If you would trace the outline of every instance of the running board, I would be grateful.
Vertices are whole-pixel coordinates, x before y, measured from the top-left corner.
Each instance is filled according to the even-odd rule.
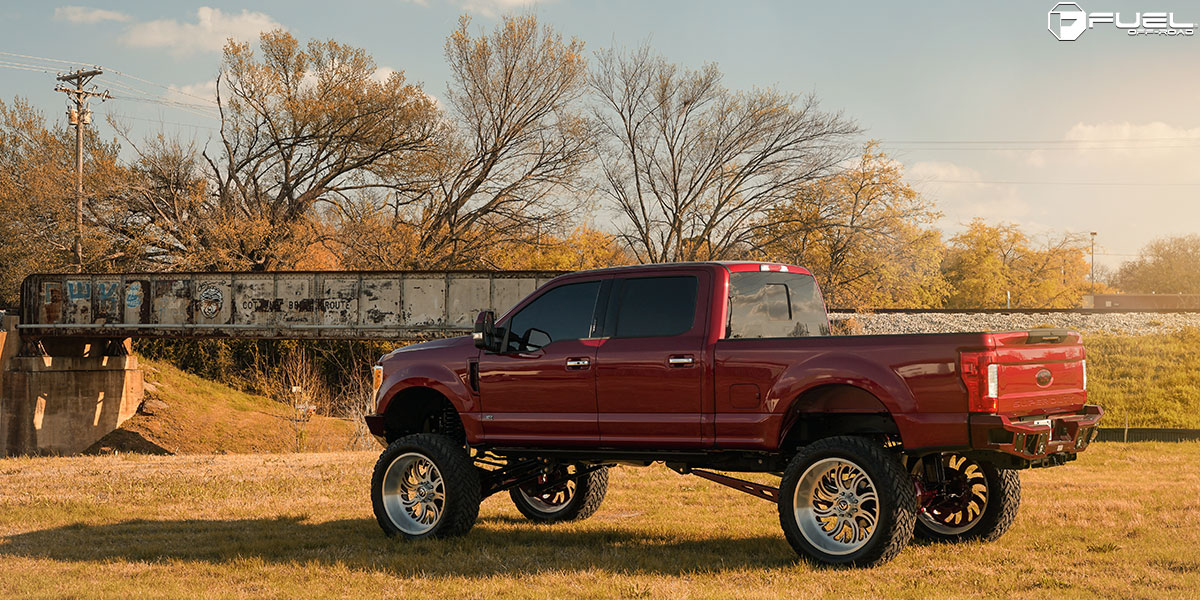
[[[779,499],[779,489],[708,471],[700,470],[683,469],[677,471],[683,474],[691,474],[740,491],[777,503]]]

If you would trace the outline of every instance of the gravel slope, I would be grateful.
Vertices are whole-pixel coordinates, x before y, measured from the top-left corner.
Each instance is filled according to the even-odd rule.
[[[850,334],[898,334],[1018,330],[1049,326],[1072,329],[1084,332],[1102,332],[1120,335],[1150,335],[1168,333],[1187,327],[1200,328],[1200,312],[1188,313],[1113,313],[1091,314],[1058,313],[1010,314],[942,313],[890,313],[884,314],[830,313],[835,332]]]

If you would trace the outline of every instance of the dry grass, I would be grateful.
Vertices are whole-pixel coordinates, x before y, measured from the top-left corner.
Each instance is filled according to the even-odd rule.
[[[156,410],[154,415],[139,414],[93,448],[114,447],[118,449],[135,449],[140,452],[154,452],[156,448],[168,453],[263,453],[305,451],[339,451],[354,448],[354,424],[345,420],[314,415],[306,420],[297,420],[298,412],[289,405],[261,396],[245,393],[225,385],[184,372],[168,363],[142,358],[141,362],[146,371],[146,379],[157,388],[146,397],[165,401],[166,409]]]
[[[774,505],[696,478],[679,476],[662,468],[616,470],[605,506],[588,522],[541,527],[523,522],[504,494],[485,501],[477,527],[464,539],[407,543],[384,539],[372,518],[367,491],[374,453],[193,456],[119,456],[0,459],[0,597],[435,597],[446,598],[537,597],[700,598],[823,597],[919,598],[976,596],[1027,597],[1187,597],[1200,588],[1200,444],[1099,444],[1067,467],[1024,473],[1025,502],[1015,528],[996,544],[913,545],[889,565],[868,572],[819,569],[798,561],[780,533]]]

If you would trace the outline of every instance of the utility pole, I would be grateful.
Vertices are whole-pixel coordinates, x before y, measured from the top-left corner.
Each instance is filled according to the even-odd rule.
[[[65,92],[76,107],[68,112],[69,123],[75,126],[76,132],[75,166],[76,170],[76,227],[74,247],[75,272],[83,272],[82,243],[83,205],[84,200],[83,183],[83,127],[91,122],[91,114],[87,104],[90,97],[98,97],[105,101],[110,97],[107,91],[101,93],[84,89],[85,85],[103,72],[98,67],[90,70],[80,69],[68,74],[60,75],[55,79],[61,82],[74,83],[74,88],[63,85],[56,86],[55,91]]]
[[[1096,231],[1090,232],[1091,240],[1091,273],[1090,277],[1091,281],[1091,294],[1093,298],[1093,304],[1095,300],[1095,241],[1097,233]]]

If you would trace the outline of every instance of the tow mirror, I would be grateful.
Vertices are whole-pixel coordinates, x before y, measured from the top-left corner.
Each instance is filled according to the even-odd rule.
[[[486,351],[495,352],[499,350],[499,341],[497,338],[495,324],[495,313],[491,310],[484,310],[479,313],[475,322],[473,337],[475,346]]]

